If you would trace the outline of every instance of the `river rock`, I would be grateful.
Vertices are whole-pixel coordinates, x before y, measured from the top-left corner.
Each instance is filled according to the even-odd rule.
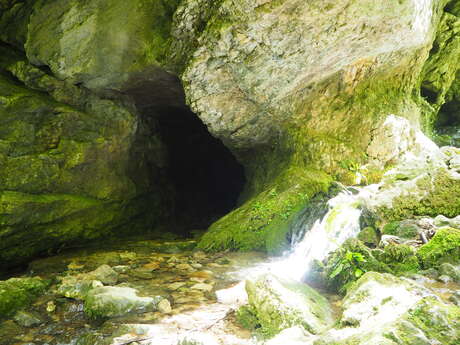
[[[23,311],[20,311],[15,314],[14,318],[15,322],[24,327],[31,327],[39,325],[43,322],[40,317],[33,313],[31,313]]]
[[[343,345],[352,343],[359,345],[371,344],[400,345],[407,345],[420,344],[427,345],[435,343],[442,344],[454,344],[460,340],[460,308],[442,302],[428,290],[407,280],[390,275],[372,272],[365,274],[347,294],[343,302],[343,312],[339,327],[332,329],[313,344],[318,345],[334,344]]]
[[[281,331],[281,332],[271,339],[264,343],[264,345],[304,345],[310,343],[312,340],[312,335],[303,328],[299,326],[295,326]]]
[[[443,263],[439,268],[439,273],[440,271],[441,276],[444,275],[449,277],[454,281],[458,283],[460,283],[460,266],[455,266],[451,264],[447,263]]]
[[[107,265],[101,265],[95,270],[91,272],[74,275],[68,275],[62,278],[57,290],[58,293],[68,298],[85,299],[89,291],[94,288],[102,286],[105,284],[112,285],[117,283],[118,279],[118,273],[109,266]]]
[[[92,318],[106,318],[122,316],[132,312],[139,313],[154,311],[158,309],[158,304],[164,299],[158,296],[154,297],[139,297],[136,289],[125,287],[100,287],[91,290],[88,294],[85,301],[84,308],[85,314]]]
[[[418,250],[417,255],[424,268],[436,267],[444,263],[451,263],[455,265],[460,264],[460,229],[457,229],[448,227],[444,227],[436,231],[435,235],[428,243],[424,245]]]
[[[331,308],[327,300],[317,292],[306,284],[298,283],[294,281],[286,281],[271,275],[265,275],[253,280],[246,280],[246,289],[248,296],[248,303],[250,310],[257,320],[266,336],[273,336],[285,329],[290,327],[299,326],[314,334],[318,334],[331,326],[334,321]]]

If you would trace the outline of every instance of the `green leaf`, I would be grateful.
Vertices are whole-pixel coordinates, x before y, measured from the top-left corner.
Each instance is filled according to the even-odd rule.
[[[343,268],[343,264],[341,262],[334,270],[330,275],[329,277],[332,279],[342,272]]]
[[[355,273],[355,277],[359,278],[360,277],[364,274],[364,271],[358,268],[357,268],[354,273]]]

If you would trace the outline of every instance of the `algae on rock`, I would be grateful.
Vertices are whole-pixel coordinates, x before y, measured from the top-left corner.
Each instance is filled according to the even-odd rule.
[[[34,278],[14,278],[4,281],[0,281],[0,319],[14,314],[18,310],[29,305],[34,299],[44,292],[49,283],[49,282],[36,277]]]

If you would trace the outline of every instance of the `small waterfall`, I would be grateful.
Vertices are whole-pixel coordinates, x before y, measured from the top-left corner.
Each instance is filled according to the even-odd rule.
[[[302,229],[299,233],[304,233],[303,238],[299,241],[293,244],[293,249],[281,259],[271,263],[270,271],[278,276],[294,279],[300,281],[307,275],[315,260],[321,261],[326,258],[329,253],[335,250],[349,238],[357,236],[360,230],[360,218],[362,213],[361,206],[361,192],[357,194],[353,194],[349,189],[341,192],[335,197],[328,201],[328,210],[324,217],[316,220],[310,229]]]

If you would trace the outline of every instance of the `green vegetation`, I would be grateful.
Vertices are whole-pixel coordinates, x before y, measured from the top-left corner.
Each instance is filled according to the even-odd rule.
[[[278,176],[273,184],[263,192],[247,201],[240,207],[214,223],[200,241],[199,248],[210,251],[216,251],[229,249],[236,250],[265,250],[271,253],[280,252],[287,248],[290,225],[295,219],[298,213],[307,206],[312,197],[321,192],[327,192],[332,180],[327,174],[316,171],[297,169],[291,169]]]
[[[417,189],[425,193],[421,196],[418,194],[400,196],[394,199],[391,207],[382,207],[379,211],[383,219],[390,221],[408,219],[414,218],[416,216],[429,216],[434,217],[441,214],[447,217],[454,217],[460,214],[460,180],[451,178],[446,171],[442,170],[434,176],[427,176],[417,181]]]
[[[456,264],[460,262],[460,229],[446,227],[438,230],[433,238],[428,243],[424,245],[418,250],[417,255],[423,268],[437,267],[443,263],[447,262]]]
[[[12,278],[5,281],[0,281],[0,318],[11,316],[18,310],[26,306],[42,293],[49,284],[50,283],[39,278]]]

